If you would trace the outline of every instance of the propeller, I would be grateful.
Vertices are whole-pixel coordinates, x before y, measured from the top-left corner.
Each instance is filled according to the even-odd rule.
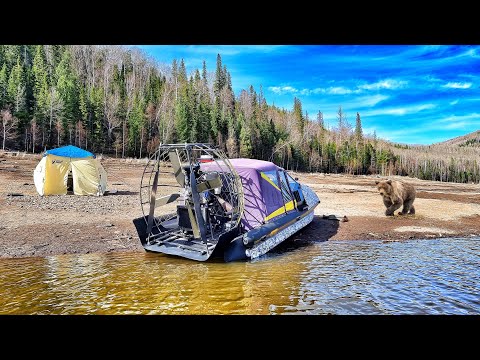
[[[199,228],[196,220],[191,207],[190,205],[190,201],[187,200],[186,203],[188,213],[191,224],[193,234],[195,238],[201,238],[201,236]]]
[[[169,158],[172,164],[173,169],[175,177],[180,186],[185,187],[185,175],[182,170],[180,158],[177,148],[173,150],[169,151]],[[201,236],[197,221],[193,213],[190,201],[186,198],[185,204],[187,208],[188,214],[190,221],[193,233],[195,238],[200,238]],[[167,203],[173,201],[179,197],[177,196],[174,200],[166,199]],[[171,195],[177,195],[176,193]]]
[[[202,182],[198,183],[197,186],[197,192],[201,193],[202,192],[216,188],[221,188],[222,186],[222,182],[221,178],[219,174],[215,172],[210,172],[212,173],[207,173],[201,176],[202,180]]]
[[[226,213],[232,211],[233,207],[230,203],[220,197],[221,196],[215,195],[216,198]]]
[[[169,157],[173,167],[175,177],[180,186],[184,187],[185,185],[185,176],[182,170],[181,166],[180,157],[178,153],[178,150],[174,149],[169,152]]]
[[[168,195],[160,197],[161,198],[156,198],[155,203],[155,207],[163,206],[175,201],[176,200],[180,197],[180,194],[176,193],[174,193],[169,195]]]
[[[213,189],[221,188],[223,184],[222,185],[222,180],[218,172],[205,173],[207,174],[202,175],[202,181],[197,185],[197,189],[198,193]],[[213,194],[220,204],[225,212],[228,212],[232,211],[233,207],[231,204],[216,194]]]

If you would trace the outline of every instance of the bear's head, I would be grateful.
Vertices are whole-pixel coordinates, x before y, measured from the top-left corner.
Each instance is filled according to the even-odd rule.
[[[392,180],[380,181],[376,180],[375,183],[379,192],[379,194],[383,197],[388,196],[393,193],[393,191]]]

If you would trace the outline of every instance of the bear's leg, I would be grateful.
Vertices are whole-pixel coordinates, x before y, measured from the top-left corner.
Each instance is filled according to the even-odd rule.
[[[408,200],[404,202],[402,211],[397,214],[401,215],[405,215],[408,214],[412,206],[413,202],[413,200]]]
[[[391,206],[392,206],[393,203],[389,197],[384,197],[383,200],[385,207],[388,208]]]
[[[413,205],[411,205],[410,209],[409,214],[415,214],[415,209]]]
[[[402,205],[402,202],[396,202],[398,203],[394,203],[389,207],[388,207],[385,213],[388,216],[393,216],[395,211],[395,210],[399,209]]]

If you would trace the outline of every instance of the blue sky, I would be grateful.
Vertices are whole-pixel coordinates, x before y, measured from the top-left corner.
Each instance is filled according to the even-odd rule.
[[[406,45],[310,45],[304,46],[260,45],[150,45],[138,47],[162,63],[170,64],[174,58],[184,60],[189,74],[202,66],[202,60],[206,61],[209,73],[215,70],[217,53],[221,54],[223,62],[232,75],[232,84],[236,95],[252,84],[258,93],[261,85],[267,102],[286,109],[292,110],[294,96],[301,99],[304,111],[308,111],[310,118],[314,119],[319,110],[323,112],[325,123],[331,127],[336,125],[336,114],[341,104],[349,122],[354,126],[356,113],[360,112],[364,133],[372,133],[375,129],[377,136],[391,141],[409,144],[430,144],[466,134],[480,129],[480,46]]]

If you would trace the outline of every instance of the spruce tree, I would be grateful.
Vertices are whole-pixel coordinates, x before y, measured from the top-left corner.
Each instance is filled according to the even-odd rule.
[[[324,122],[323,113],[320,111],[318,111],[317,116],[317,123],[321,129],[324,129]]]
[[[357,111],[356,117],[355,136],[356,141],[359,143],[363,141],[363,133],[361,121],[359,113]]]
[[[186,68],[184,63],[184,59],[182,57],[180,64],[180,66],[178,70],[178,77],[179,83],[181,83],[182,84],[187,82],[187,77]]]
[[[251,129],[249,125],[247,120],[244,118],[243,113],[240,113],[238,121],[241,123],[241,127],[239,136],[240,144],[240,156],[242,157],[249,158],[251,157],[253,152],[253,148],[251,138]]]
[[[208,88],[207,70],[206,64],[205,60],[203,61],[202,70],[202,77],[203,85],[206,87],[204,88]]]
[[[5,64],[4,62],[2,68],[1,66],[0,75],[0,110],[4,109],[6,107],[7,101],[7,90],[8,86],[6,62]]]
[[[297,126],[298,132],[299,130],[300,135],[303,135],[305,123],[305,119],[303,115],[301,100],[295,97],[294,100],[294,106],[293,110],[295,119]]]
[[[79,108],[79,92],[77,80],[71,67],[71,57],[69,51],[64,51],[56,70],[56,75],[57,81],[56,85],[62,104],[62,111],[61,111],[64,140],[66,140],[69,132],[69,129],[74,127],[79,116],[80,111]]]
[[[16,65],[18,59],[19,60],[23,63],[23,61],[21,61],[22,53],[22,46],[20,45],[4,45],[4,60],[7,65],[7,73],[11,72],[12,68]]]
[[[21,60],[19,55],[16,63],[13,67],[11,71],[8,83],[7,92],[9,101],[13,104],[13,113],[15,117],[22,117],[25,115],[26,105],[26,87],[24,75],[23,64]]]
[[[142,147],[144,146],[143,135],[144,137],[145,117],[145,103],[142,97],[137,93],[135,95],[133,107],[130,115],[128,121],[129,126],[128,127],[129,135],[128,139],[130,152],[136,157],[137,152],[141,158],[142,152]]]
[[[200,99],[198,117],[197,121],[198,123],[198,132],[197,137],[199,142],[208,142],[210,138],[210,128],[211,108],[208,95],[207,93],[201,95]]]
[[[44,78],[47,74],[45,55],[44,49],[42,45],[36,45],[35,55],[33,61],[33,68],[32,66],[33,78],[34,95],[37,99],[42,89]]]
[[[222,62],[220,54],[217,54],[216,70],[215,74],[214,87],[214,93],[217,98],[225,85],[225,76],[224,71],[222,67]]]
[[[221,136],[220,128],[222,120],[221,119],[221,107],[219,98],[217,97],[211,110],[210,129],[210,136],[213,141],[218,143]]]
[[[5,45],[0,45],[0,66],[4,66],[3,65],[5,62]]]

